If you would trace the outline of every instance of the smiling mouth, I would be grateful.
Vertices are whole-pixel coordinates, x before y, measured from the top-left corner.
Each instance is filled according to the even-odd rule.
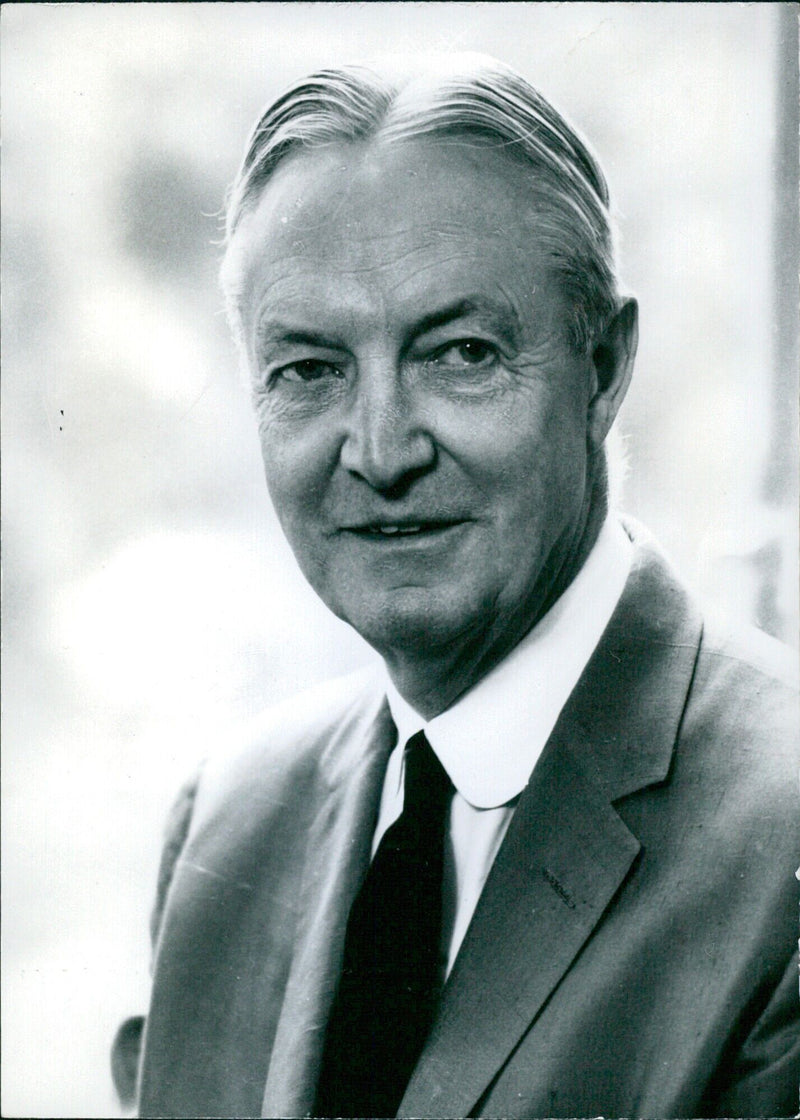
[[[444,531],[462,523],[458,521],[422,521],[415,523],[377,523],[368,525],[351,527],[347,530],[359,536],[373,539],[407,537],[418,536],[424,534]]]

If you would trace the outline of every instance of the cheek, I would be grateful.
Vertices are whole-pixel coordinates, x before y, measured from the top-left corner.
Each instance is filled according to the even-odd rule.
[[[297,443],[285,438],[285,433],[276,431],[274,425],[260,430],[262,460],[269,494],[278,517],[285,531],[291,538],[293,526],[301,525],[307,517],[309,496],[313,491],[312,480],[309,476],[313,471],[313,460],[307,455],[299,454],[300,448]]]
[[[521,426],[518,419],[496,432],[494,441],[485,441],[483,455],[475,458],[477,470],[482,470],[487,490],[494,490],[499,499],[498,510],[504,509],[511,522],[511,532],[522,534],[544,528],[547,523],[560,521],[582,502],[586,461],[584,432],[574,425],[565,424],[563,417],[557,419],[539,414],[535,422]]]
[[[325,547],[326,516],[337,455],[337,445],[328,425],[305,425],[297,427],[276,422],[260,429],[261,449],[268,492],[282,529],[302,569],[311,581],[314,570],[325,560],[321,555]]]

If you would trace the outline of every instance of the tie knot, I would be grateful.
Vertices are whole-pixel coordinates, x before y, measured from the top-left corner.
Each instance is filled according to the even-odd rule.
[[[404,810],[404,816],[429,819],[443,813],[446,804],[453,787],[451,780],[432,748],[422,730],[409,739],[405,749]]]

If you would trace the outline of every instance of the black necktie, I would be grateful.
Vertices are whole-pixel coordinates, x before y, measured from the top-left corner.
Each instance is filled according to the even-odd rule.
[[[422,731],[408,741],[405,753],[404,805],[402,815],[385,833],[350,912],[346,933],[342,974],[328,1024],[314,1110],[316,1117],[394,1117],[430,1028],[441,984],[440,949],[442,910],[442,879],[445,826],[452,785]]]

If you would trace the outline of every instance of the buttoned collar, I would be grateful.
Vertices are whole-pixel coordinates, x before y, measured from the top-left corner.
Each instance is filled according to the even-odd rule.
[[[523,790],[565,704],[587,664],[621,596],[632,562],[632,544],[617,520],[608,517],[591,552],[575,579],[543,618],[496,667],[448,709],[427,722],[401,696],[386,673],[387,698],[398,733],[398,743],[404,743],[419,730],[423,730],[459,794],[476,809],[495,808],[513,801]],[[396,766],[396,781],[402,782],[402,767]]]

